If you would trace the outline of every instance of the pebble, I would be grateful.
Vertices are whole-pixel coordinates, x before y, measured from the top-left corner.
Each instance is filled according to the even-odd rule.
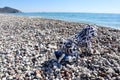
[[[3,77],[2,80],[7,80],[6,77]]]
[[[114,73],[114,70],[112,68],[108,68],[108,71],[106,72],[110,73]]]
[[[118,52],[120,52],[120,46],[118,46]]]
[[[41,78],[43,77],[39,74],[36,74],[36,77],[40,79]]]

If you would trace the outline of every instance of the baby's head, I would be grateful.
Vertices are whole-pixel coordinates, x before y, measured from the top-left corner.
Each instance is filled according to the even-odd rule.
[[[85,26],[87,27],[83,28],[89,31],[89,35],[90,37],[94,37],[97,36],[97,31],[96,27],[88,25]]]

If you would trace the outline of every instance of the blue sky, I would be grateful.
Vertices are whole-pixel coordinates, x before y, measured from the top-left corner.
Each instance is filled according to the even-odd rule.
[[[101,13],[120,13],[120,0],[0,0],[0,7],[8,6],[11,7],[19,9],[24,12],[86,12]]]

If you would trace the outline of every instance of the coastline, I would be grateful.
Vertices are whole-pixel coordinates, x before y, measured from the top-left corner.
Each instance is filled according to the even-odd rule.
[[[65,13],[57,12],[44,12],[46,13],[42,12],[44,13],[40,12],[38,12],[34,13],[30,12],[28,13],[22,13],[14,14],[12,15],[22,16],[26,16],[30,17],[32,16],[37,17],[41,17],[51,19],[61,20],[66,21],[73,22],[82,23],[91,24],[91,25],[95,24],[100,26],[111,27],[117,29],[119,29],[120,30],[119,24],[119,20],[120,14],[109,14],[105,13],[107,14],[103,13],[67,13],[63,12]]]
[[[73,35],[83,28],[83,27],[88,24],[82,23],[70,22],[59,20],[40,18],[35,18],[18,16],[10,15],[0,14],[0,64],[2,65],[0,68],[0,78],[5,77],[14,79],[13,78],[18,79],[16,78],[22,79],[31,77],[31,79],[38,78],[36,79],[41,79],[43,80],[48,78],[49,79],[60,79],[82,79],[94,79],[92,80],[101,79],[106,79],[110,80],[115,78],[116,79],[120,79],[119,74],[120,76],[120,30],[114,29],[112,28],[99,26],[95,25],[90,25],[95,27],[96,28],[98,32],[97,41],[95,41],[99,43],[92,43],[94,52],[92,56],[88,56],[80,57],[79,62],[78,60],[78,65],[74,64],[63,65],[59,68],[55,67],[54,61],[50,60],[54,58],[53,52],[57,49],[59,48],[61,42],[62,42],[70,36]],[[57,75],[56,76],[56,71],[61,72]]]

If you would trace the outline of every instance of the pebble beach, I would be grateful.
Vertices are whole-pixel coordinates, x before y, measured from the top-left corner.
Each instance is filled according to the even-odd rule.
[[[79,56],[78,61],[73,63],[62,65],[64,64],[58,64],[53,53],[54,53],[55,50],[59,49],[64,40],[78,32],[87,24],[81,23],[70,22],[58,20],[51,19],[37,18],[28,17],[16,16],[12,15],[0,14],[0,80],[120,80],[120,30],[111,28],[94,25],[90,25],[96,27],[98,36],[94,39],[91,40],[92,44],[92,47],[93,51],[91,55],[80,53]]]

